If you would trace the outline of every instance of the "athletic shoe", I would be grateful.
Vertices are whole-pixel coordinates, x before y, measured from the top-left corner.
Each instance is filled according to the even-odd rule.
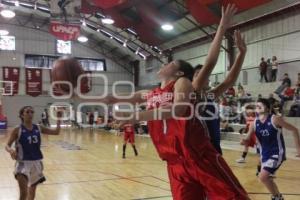
[[[245,161],[246,163],[245,158],[241,158],[235,161],[238,163],[245,163]]]
[[[281,194],[278,196],[272,196],[274,195],[271,196],[271,200],[284,200],[283,196]]]

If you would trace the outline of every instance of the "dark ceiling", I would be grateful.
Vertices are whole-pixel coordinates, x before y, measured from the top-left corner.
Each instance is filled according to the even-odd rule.
[[[133,60],[139,57],[135,54],[138,49],[140,53],[146,56],[152,55],[157,57],[161,56],[160,52],[176,48],[199,38],[203,38],[210,34],[214,34],[221,15],[221,6],[230,3],[236,4],[239,10],[235,20],[235,25],[266,14],[271,13],[288,6],[299,3],[299,0],[82,0],[78,21],[84,19],[87,23],[86,27],[81,27],[83,33],[90,37],[94,45],[98,45],[105,49],[107,54],[119,55],[116,58],[122,58],[126,60]],[[19,1],[21,5],[17,9],[14,5],[15,0],[1,0],[3,7],[13,7],[17,12],[18,21],[28,21],[32,24],[36,24],[44,26],[48,26],[52,16],[51,3],[59,0],[27,0]],[[161,25],[166,22],[171,23],[174,27],[173,31],[166,32],[161,29]],[[110,16],[116,22],[112,25],[108,25],[101,23],[101,18]],[[121,48],[126,40],[128,48]],[[37,4],[37,9],[33,11],[35,3]],[[25,23],[17,23],[21,25]]]

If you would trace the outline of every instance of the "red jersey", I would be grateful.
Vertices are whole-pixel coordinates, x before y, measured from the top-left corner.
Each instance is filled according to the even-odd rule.
[[[123,126],[124,134],[124,141],[128,141],[130,143],[134,143],[134,128],[132,124],[126,124]]]
[[[215,149],[212,145],[205,125],[194,116],[190,119],[178,119],[172,118],[165,120],[156,120],[148,121],[150,135],[159,155],[162,159],[167,161],[168,172],[173,199],[182,200],[207,199],[214,199],[223,200],[228,199],[249,200],[247,194],[234,175],[222,157]],[[174,88],[175,81],[162,88],[156,88],[147,95],[147,109],[149,110],[163,106],[173,104]],[[187,111],[187,115],[192,112]]]
[[[294,89],[290,87],[289,87],[284,91],[284,95],[288,97],[293,97],[294,93],[295,93],[295,89]]]
[[[124,132],[124,133],[129,134],[134,134],[134,129],[132,124],[126,124],[123,126]]]
[[[148,121],[149,133],[161,159],[169,161],[179,160],[184,154],[186,158],[191,156],[189,148],[196,148],[198,153],[205,147],[207,143],[210,143],[208,133],[199,121],[195,118],[190,120],[184,119],[177,119],[172,118],[164,120],[156,120]],[[168,105],[172,105],[174,100],[174,89],[175,81],[170,83],[163,88],[157,88],[153,90],[147,94],[147,110],[153,109]]]

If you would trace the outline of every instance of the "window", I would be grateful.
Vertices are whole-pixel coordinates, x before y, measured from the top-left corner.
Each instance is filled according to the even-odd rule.
[[[35,55],[25,55],[25,67],[46,68],[52,68],[54,61],[60,57],[56,56],[52,56],[36,55]]]
[[[0,50],[15,50],[15,37],[13,36],[0,36]]]
[[[57,53],[62,54],[71,54],[71,41],[57,40],[56,43],[56,49]]]
[[[85,70],[90,71],[106,71],[105,62],[105,60],[91,59],[79,59],[79,61]]]
[[[28,54],[26,55],[25,56],[25,67],[30,67],[43,68],[47,68],[51,69],[53,65],[53,63],[60,57],[58,56],[38,55],[32,55]],[[106,64],[104,59],[98,59],[80,58],[76,58],[81,64],[84,70],[87,71],[106,71]]]

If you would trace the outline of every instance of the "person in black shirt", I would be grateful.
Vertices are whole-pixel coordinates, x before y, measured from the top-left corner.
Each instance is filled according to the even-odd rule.
[[[261,79],[260,77],[260,82],[263,82],[263,77],[265,80],[265,82],[268,82],[267,75],[267,69],[268,65],[266,61],[265,62],[264,57],[261,58],[260,69],[260,73]]]
[[[275,91],[274,93],[278,94],[277,95],[281,94],[284,89],[288,87],[291,87],[291,80],[288,75],[289,74],[285,73],[283,78],[282,83]]]

